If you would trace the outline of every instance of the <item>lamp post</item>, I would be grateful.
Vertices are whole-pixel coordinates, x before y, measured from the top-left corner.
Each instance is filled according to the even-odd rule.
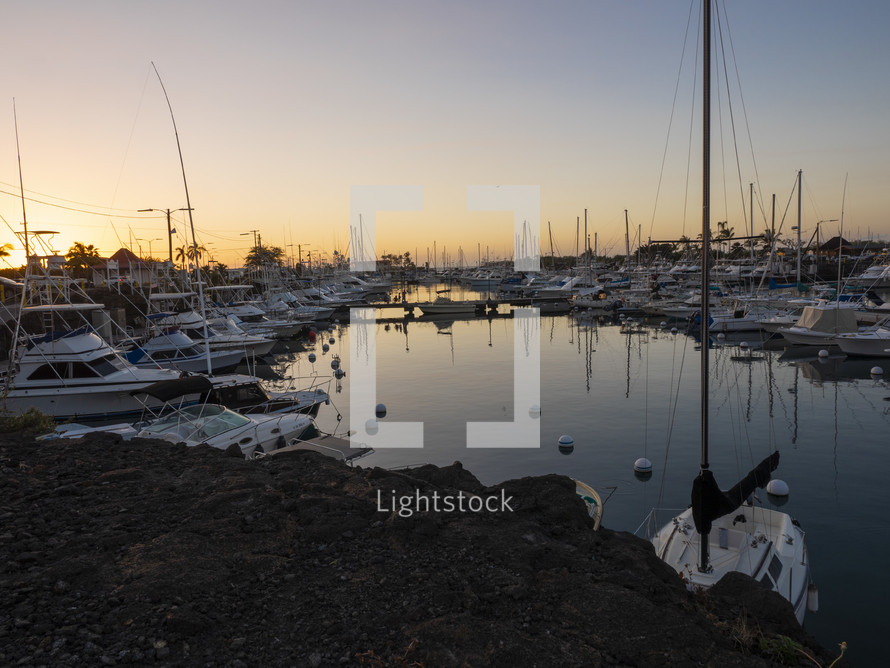
[[[166,214],[168,241],[168,248],[169,260],[172,266],[173,261],[172,244],[172,235],[175,231],[171,223],[171,213],[174,211],[190,211],[195,209],[183,208],[173,210],[169,209],[156,209],[152,208],[137,210],[140,212],[158,212]]]

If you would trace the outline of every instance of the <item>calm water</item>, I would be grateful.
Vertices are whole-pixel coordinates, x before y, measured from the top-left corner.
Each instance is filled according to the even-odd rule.
[[[540,449],[467,449],[467,421],[509,421],[513,415],[513,320],[506,318],[461,320],[423,319],[376,323],[377,399],[388,407],[387,420],[425,423],[422,449],[379,449],[361,465],[391,467],[425,463],[447,465],[458,459],[486,485],[525,476],[559,472],[597,487],[605,502],[604,526],[634,533],[652,507],[686,507],[700,457],[699,348],[694,338],[662,328],[659,321],[635,324],[630,334],[617,322],[561,316],[541,316],[541,384]],[[728,488],[776,446],[783,456],[777,474],[792,490],[784,509],[805,528],[814,577],[820,593],[820,612],[807,615],[806,629],[830,649],[848,641],[848,658],[856,665],[873,665],[885,656],[883,599],[890,591],[885,552],[890,543],[885,470],[878,462],[890,441],[890,361],[790,356],[787,351],[763,349],[755,334],[712,344],[710,381],[711,467],[722,487]],[[349,428],[350,330],[347,324],[333,324],[331,351],[322,354],[322,336],[314,347],[317,363],[309,364],[306,351],[285,357],[277,370],[302,377],[314,373],[329,377],[331,355],[339,355],[347,376],[332,388],[333,406],[320,412],[320,427],[344,432]],[[655,474],[645,483],[633,477],[633,462],[644,455],[653,462]],[[408,294],[408,301],[435,298],[435,289],[420,287]],[[561,434],[571,434],[576,444],[569,455],[556,446]],[[872,379],[868,371],[877,364],[888,367],[883,379]],[[453,289],[452,299],[481,296]],[[401,310],[385,310],[379,318],[401,316]],[[750,345],[747,351],[738,346],[744,337]]]

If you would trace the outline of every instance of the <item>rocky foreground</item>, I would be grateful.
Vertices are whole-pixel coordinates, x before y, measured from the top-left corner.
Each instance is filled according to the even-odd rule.
[[[401,472],[346,466],[312,452],[293,452],[250,462],[207,447],[190,448],[157,441],[121,442],[107,435],[66,442],[38,442],[19,433],[0,440],[0,665],[95,666],[124,664],[186,666],[730,666],[813,665],[800,648],[827,666],[834,658],[798,627],[789,603],[745,577],[725,581],[706,594],[689,594],[679,576],[657,559],[646,541],[604,528],[595,533],[570,480],[560,476],[524,478],[486,489],[458,463],[444,469],[430,466]],[[508,501],[508,508],[479,512],[392,512],[392,497],[417,495],[457,498],[459,491]]]

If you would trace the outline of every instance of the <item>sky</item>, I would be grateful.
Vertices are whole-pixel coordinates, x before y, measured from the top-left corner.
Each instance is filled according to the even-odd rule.
[[[239,267],[257,235],[304,262],[350,251],[351,194],[355,186],[408,185],[422,188],[422,210],[376,213],[376,253],[405,253],[430,264],[512,257],[513,217],[510,212],[468,210],[467,193],[471,186],[516,185],[536,187],[540,193],[541,254],[572,255],[583,242],[585,208],[588,233],[600,254],[624,253],[626,209],[631,242],[694,237],[701,231],[700,130],[696,56],[700,0],[475,1],[371,0],[298,1],[56,2],[10,0],[4,4],[0,120],[0,242],[16,246],[8,264],[22,264],[22,205],[19,188],[19,152],[28,229],[58,233],[38,236],[50,250],[65,253],[75,241],[92,244],[106,257],[124,245],[141,254],[167,257],[165,215],[137,210],[186,208],[185,186],[171,116],[154,65],[166,89],[175,118],[197,238],[216,261]],[[775,194],[777,228],[789,236],[797,215],[795,180],[802,169],[802,236],[806,242],[820,223],[822,239],[843,231],[845,237],[890,240],[890,39],[890,4],[879,0],[720,0],[721,36],[712,117],[712,228],[723,219],[740,236],[748,226],[749,184],[754,183],[754,229],[758,233],[770,225]],[[173,213],[173,247],[186,243],[187,213]]]

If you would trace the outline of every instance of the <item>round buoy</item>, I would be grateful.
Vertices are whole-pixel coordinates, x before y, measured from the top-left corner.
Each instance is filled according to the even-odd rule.
[[[339,368],[335,370],[334,374],[337,379],[341,379],[346,375],[344,370]]]
[[[382,418],[386,416],[387,410],[385,405],[381,403],[378,403],[375,409],[376,416],[379,418]]]
[[[572,437],[567,434],[562,434],[558,440],[558,444],[560,448],[572,448],[574,445],[574,441]]]
[[[620,321],[621,320],[627,319],[626,318],[625,314],[620,314],[619,317]]]
[[[330,337],[329,342],[331,345],[335,344],[335,339],[334,337]]]
[[[536,419],[540,418],[541,414],[541,409],[539,405],[536,404],[531,406],[529,410],[529,414],[532,419]]]
[[[339,322],[339,319],[335,319],[334,322],[335,324],[339,324],[340,320]]]
[[[723,340],[725,339],[725,334],[721,332],[717,334],[717,339],[722,341]]]
[[[644,457],[641,457],[636,460],[633,467],[635,472],[640,473],[652,473],[652,464],[650,460]]]
[[[671,334],[676,334],[678,331],[679,330],[675,327],[671,328]]]
[[[825,358],[829,356],[829,351],[825,349],[820,349],[818,353],[818,357],[823,358]]]
[[[745,341],[743,341],[739,343],[739,348],[745,350],[746,350],[749,348],[749,344]]]
[[[378,424],[376,419],[372,418],[367,420],[365,424],[365,430],[368,435],[373,435],[377,434],[378,430]]]
[[[335,358],[333,359],[332,359],[330,364],[332,369],[336,370],[340,367],[340,363],[339,359]]]
[[[871,375],[875,376],[879,376],[883,375],[884,371],[883,370],[880,366],[875,366],[870,369],[870,371]]]
[[[309,338],[310,342],[315,342],[316,338],[316,333],[314,330],[310,330],[309,334]]]
[[[771,479],[767,485],[766,489],[767,493],[777,497],[787,497],[789,494],[789,488],[786,482],[780,479]]]
[[[325,343],[322,347],[323,352],[325,352],[325,353],[329,351],[329,345]]]
[[[660,324],[661,327],[664,328],[667,326],[667,322],[665,321],[661,321]]]
[[[310,363],[315,363],[316,359],[316,355],[314,353],[310,353],[308,356],[308,359]]]

